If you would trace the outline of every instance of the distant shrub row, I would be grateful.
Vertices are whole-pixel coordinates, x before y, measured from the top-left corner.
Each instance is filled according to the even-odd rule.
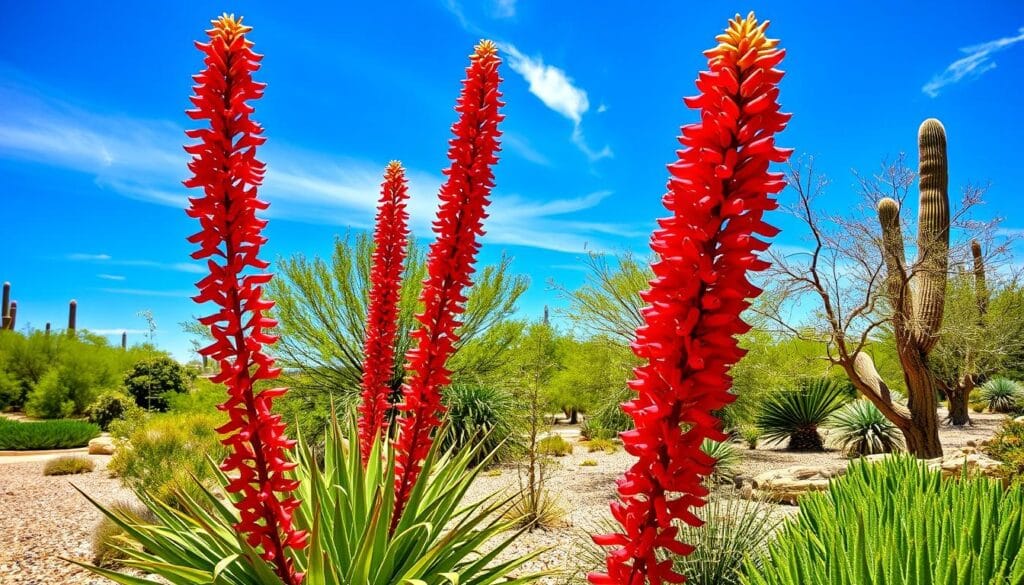
[[[0,450],[43,450],[73,448],[86,446],[90,440],[100,434],[100,429],[97,425],[83,421],[71,420],[62,420],[31,422],[21,422],[0,418]]]

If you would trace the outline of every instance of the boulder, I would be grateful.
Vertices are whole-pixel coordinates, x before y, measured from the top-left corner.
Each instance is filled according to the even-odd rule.
[[[91,455],[113,455],[115,451],[116,447],[113,437],[109,436],[100,436],[89,441],[88,446],[88,453]]]
[[[940,470],[944,477],[959,477],[966,466],[968,476],[979,475],[992,478],[1001,479],[1003,475],[1000,462],[985,455],[970,447],[969,447],[947,453],[941,460],[930,460],[928,463],[929,469]]]
[[[766,499],[774,502],[795,505],[799,497],[810,492],[827,490],[830,479],[844,474],[847,468],[844,463],[824,466],[799,466],[767,471],[755,476],[752,481],[751,496]]]

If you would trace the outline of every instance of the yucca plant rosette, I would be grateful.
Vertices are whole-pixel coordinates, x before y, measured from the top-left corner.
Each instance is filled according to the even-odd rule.
[[[301,503],[294,512],[295,527],[308,533],[308,546],[293,557],[295,569],[303,574],[306,585],[396,585],[403,584],[451,585],[530,584],[550,572],[514,574],[545,549],[509,559],[496,560],[520,535],[513,522],[500,519],[509,500],[496,495],[472,502],[465,496],[483,468],[473,460],[484,457],[477,448],[443,453],[435,445],[423,461],[421,478],[411,490],[393,536],[389,530],[396,496],[393,481],[396,457],[394,446],[385,436],[373,441],[365,468],[358,453],[348,451],[344,436],[358,436],[354,421],[344,430],[334,421],[320,461],[301,436],[296,451],[296,466],[288,475],[299,483],[297,494]],[[139,523],[138,519],[95,503],[127,536],[119,550],[125,555],[124,567],[157,576],[173,584],[276,585],[285,583],[270,564],[233,529],[239,514],[232,505],[238,498],[223,491],[231,480],[212,463],[219,481],[216,490],[203,489],[200,500],[182,493],[182,511],[171,507],[140,491],[136,495],[157,517],[152,524]],[[159,584],[163,582],[132,573],[79,564],[122,585]]]

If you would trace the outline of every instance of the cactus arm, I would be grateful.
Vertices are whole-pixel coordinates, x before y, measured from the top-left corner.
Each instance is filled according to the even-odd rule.
[[[950,221],[948,191],[948,165],[945,130],[939,120],[929,119],[923,122],[919,130],[919,192],[918,258],[913,279],[915,286],[915,322],[917,330],[917,343],[922,353],[927,354],[937,342],[943,314],[947,280]]]
[[[908,318],[913,312],[913,297],[908,283],[903,234],[900,222],[899,204],[893,198],[882,198],[876,206],[882,231],[882,252],[887,271],[885,283],[886,293],[892,305],[894,327],[898,337],[903,337],[906,330]]]
[[[985,268],[981,245],[977,240],[972,240],[971,245],[971,251],[973,259],[973,266],[975,293],[979,314],[979,320],[983,320],[987,312],[987,308],[989,300],[989,293],[987,287]]]
[[[858,351],[854,358],[852,368],[854,375],[851,379],[870,401],[876,405],[887,417],[895,423],[899,420],[911,421],[911,413],[905,406],[892,400],[891,391],[878,372],[871,357],[863,351]]]

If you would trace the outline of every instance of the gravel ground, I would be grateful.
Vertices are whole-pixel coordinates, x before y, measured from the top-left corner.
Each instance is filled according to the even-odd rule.
[[[74,585],[107,583],[58,558],[90,559],[90,536],[102,515],[71,487],[71,482],[104,504],[132,499],[132,495],[104,472],[109,456],[90,456],[96,464],[96,471],[76,476],[46,477],[41,474],[45,462],[39,458],[0,457],[0,582],[4,585],[53,584]],[[525,567],[527,571],[555,571],[562,574],[541,581],[546,585],[565,583],[568,575],[579,574],[585,564],[579,547],[587,531],[608,514],[608,502],[614,495],[615,480],[633,461],[621,449],[614,453],[589,453],[584,446],[577,444],[578,434],[576,428],[559,426],[556,431],[574,443],[574,453],[555,459],[548,469],[548,490],[564,512],[562,527],[523,534],[501,556],[505,558],[525,554],[540,548],[553,547]],[[843,461],[838,452],[832,451],[820,454],[795,454],[769,446],[753,451],[744,450],[739,473],[753,475],[766,470],[798,465],[826,465]],[[947,450],[990,437],[1005,417],[1001,415],[973,414],[975,426],[965,429],[942,428],[940,435]],[[500,467],[484,473],[470,489],[469,498],[476,499],[499,493],[510,493],[520,488],[519,475],[514,467]],[[797,510],[793,507],[773,507],[772,513],[791,514]],[[580,465],[585,459],[597,462],[595,466]]]
[[[84,561],[91,559],[91,535],[103,515],[73,488],[72,483],[103,504],[133,500],[132,494],[121,487],[118,480],[109,478],[105,470],[109,456],[89,455],[96,467],[93,472],[71,476],[42,476],[45,461],[21,456],[5,458],[16,462],[8,463],[0,460],[0,581],[3,585],[104,584],[109,582],[59,558],[64,557]]]

